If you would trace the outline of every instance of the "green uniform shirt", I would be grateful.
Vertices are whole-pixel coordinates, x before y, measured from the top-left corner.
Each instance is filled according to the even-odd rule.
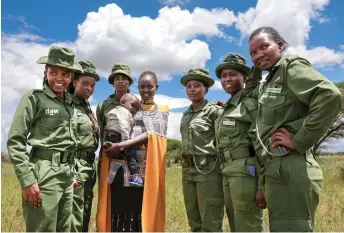
[[[248,147],[253,144],[255,137],[255,121],[257,113],[257,100],[252,98],[246,97],[244,95],[244,90],[241,90],[232,97],[226,104],[220,117],[216,121],[215,125],[216,129],[216,136],[218,144],[218,148],[222,151],[231,150],[238,148]]]
[[[81,150],[94,151],[97,149],[98,145],[98,140],[96,135],[94,135],[92,122],[86,112],[87,105],[85,101],[81,100],[75,96],[72,96],[73,101],[75,105],[75,110],[77,118],[77,136],[78,134],[77,141],[77,150]]]
[[[193,110],[191,105],[189,108],[183,115],[181,121],[180,130],[182,138],[182,155],[187,156],[196,155],[194,156],[207,155],[216,155],[217,153],[215,146],[215,129],[214,124],[220,113],[221,107],[214,105],[210,103],[205,99],[201,106],[197,110]]]
[[[121,104],[115,99],[117,95],[113,94],[112,94],[105,100],[98,104],[96,112],[97,118],[97,120],[99,125],[100,135],[100,139],[101,145],[103,144],[106,121],[105,115],[111,110]]]
[[[7,142],[9,157],[14,167],[21,186],[23,188],[37,182],[33,172],[33,164],[29,162],[29,154],[27,151],[27,145],[40,148],[61,151],[70,151],[75,150],[77,141],[76,134],[77,123],[72,102],[70,95],[66,94],[64,99],[59,98],[46,84],[42,90],[34,90],[27,93],[23,96],[15,113],[9,133]]]
[[[283,127],[294,133],[293,144],[295,148],[299,153],[303,153],[314,145],[325,132],[341,109],[341,96],[339,91],[334,84],[321,74],[314,69],[307,60],[291,55],[283,56],[266,78],[266,82],[261,88],[259,100],[259,106],[257,122],[257,129],[260,137],[266,148],[269,144],[269,139],[276,130]],[[256,141],[256,150],[259,154],[262,153],[262,147],[257,139]]]

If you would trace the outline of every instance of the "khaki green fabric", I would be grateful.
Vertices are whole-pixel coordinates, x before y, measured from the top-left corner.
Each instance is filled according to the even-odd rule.
[[[249,175],[246,169],[246,166],[254,166],[256,163],[255,158],[245,158],[236,160],[222,168],[223,180],[223,188],[226,211],[231,231],[234,232],[261,232],[263,229],[263,210],[255,204],[255,199],[257,187],[256,177]]]
[[[72,101],[69,95],[65,94],[65,100],[58,98],[52,90],[46,84],[43,90],[39,90],[31,91],[24,95],[21,100],[14,116],[9,133],[7,144],[9,156],[20,184],[21,188],[34,184],[38,181],[32,170],[34,165],[29,160],[30,157],[26,149],[27,144],[35,147],[59,151],[75,151],[77,142],[76,135],[77,122],[72,105]]]
[[[76,71],[83,72],[83,70],[79,63],[78,63],[74,61],[75,55],[73,50],[69,48],[57,46],[52,46],[49,51],[48,56],[44,56],[39,58],[37,62],[39,64],[47,64],[62,67]]]
[[[222,63],[216,67],[215,73],[218,78],[221,79],[221,72],[225,69],[232,69],[241,71],[244,75],[248,75],[249,71],[250,73],[250,68],[247,66],[245,58],[238,54],[229,53],[224,59]]]
[[[74,192],[73,199],[73,215],[71,232],[88,232],[91,215],[94,194],[93,191],[96,181],[96,173],[95,164],[91,164],[84,160],[76,160],[75,168],[78,173],[77,180],[78,178],[78,186]]]
[[[264,145],[268,145],[269,139],[278,128],[285,127],[294,134],[293,143],[295,148],[299,153],[304,153],[315,144],[315,143],[326,131],[334,119],[341,109],[341,96],[339,91],[334,84],[318,72],[304,59],[289,55],[282,57],[270,73],[266,79],[267,80],[260,93],[259,103],[258,124],[259,133]],[[258,141],[256,141],[256,147],[261,154],[262,148]],[[288,62],[293,58],[293,62]],[[309,115],[313,117],[306,117]]]
[[[225,104],[223,112],[219,118],[215,122],[215,134],[217,142],[217,147],[220,154],[226,153],[225,157],[226,161],[222,164],[223,186],[226,209],[231,231],[258,232],[262,231],[263,219],[263,210],[256,205],[255,200],[255,196],[257,189],[257,175],[258,166],[253,153],[253,143],[255,139],[255,121],[257,113],[257,99],[251,98],[244,96],[244,89],[237,93]],[[247,171],[251,168],[251,174]]]
[[[42,206],[38,208],[34,208],[28,204],[23,204],[24,217],[27,231],[39,231],[43,232],[54,231],[70,231],[72,215],[72,180],[74,175],[72,165],[65,163],[61,164],[61,152],[69,152],[76,149],[76,119],[70,97],[66,94],[64,100],[57,97],[49,87],[45,85],[43,90],[39,90],[31,91],[23,96],[15,113],[9,133],[7,145],[10,159],[13,165],[21,187],[24,188],[38,182],[42,200]],[[26,148],[28,144],[32,145],[33,149],[29,155]],[[35,150],[35,148],[40,148],[44,150]]]
[[[203,172],[210,172],[207,174],[201,174],[195,167],[188,164],[183,164],[182,176],[183,184],[183,191],[186,210],[190,227],[192,231],[222,231],[223,208],[224,206],[222,184],[222,177],[220,173],[220,169],[219,162],[216,158],[217,152],[216,152],[214,136],[214,124],[215,120],[220,114],[221,108],[212,104],[205,100],[197,110],[192,110],[191,106],[183,115],[180,129],[182,137],[182,153],[183,157],[187,157],[191,161],[194,156],[198,168]],[[214,168],[212,172],[209,171]]]
[[[99,76],[96,72],[96,68],[92,62],[84,60],[78,62],[82,68],[84,73],[78,72],[77,71],[75,75],[77,76],[82,74],[83,75],[87,75],[92,77],[95,78],[96,81],[98,81],[100,80]]]
[[[128,77],[129,78],[130,86],[133,82],[133,79],[131,77],[131,72],[129,66],[126,64],[120,63],[118,63],[113,66],[111,74],[108,78],[108,81],[112,86],[114,81],[114,76],[117,74],[122,74]]]
[[[222,222],[224,210],[224,205],[222,185],[222,175],[216,171],[205,175],[201,174],[193,167],[183,167],[182,172],[182,180],[184,200],[188,221],[191,231],[214,232],[222,232]],[[207,170],[211,169],[214,165],[215,161],[214,161],[207,164],[204,168]]]
[[[34,208],[29,204],[25,204],[23,201],[23,213],[27,232],[70,232],[71,228],[73,195],[72,182],[73,179],[72,164],[61,164],[59,161],[59,157],[55,160],[51,161],[38,158],[37,159],[33,153],[30,163],[34,165],[33,170],[40,190],[42,203],[41,207]]]
[[[180,128],[182,139],[182,155],[193,155],[197,156],[208,155],[216,155],[217,153],[215,146],[215,141],[214,134],[215,130],[214,125],[215,120],[217,119],[221,112],[222,108],[216,105],[211,104],[206,100],[204,100],[200,107],[194,111],[190,105],[189,109],[183,114],[181,121]]]
[[[265,178],[265,186],[264,190],[265,196],[268,206],[270,231],[275,232],[285,232],[289,231],[296,232],[314,231],[315,213],[318,205],[322,182],[322,172],[320,167],[313,157],[314,156],[307,151],[307,155],[298,153],[282,157],[278,157],[271,160],[267,166],[264,174]]]
[[[73,209],[72,232],[87,232],[88,230],[93,199],[93,188],[96,182],[96,169],[94,159],[91,164],[90,158],[81,157],[81,158],[76,159],[74,168],[76,173],[76,178],[78,182],[78,186],[74,192],[73,199]],[[97,135],[94,135],[92,126],[92,122],[86,112],[87,107],[86,102],[81,100],[73,95],[73,101],[75,104],[75,110],[77,118],[78,127],[77,128],[78,138],[78,142],[77,151],[80,152],[95,152],[98,146],[98,140]],[[89,157],[90,156],[95,156],[95,154],[90,153]]]
[[[188,81],[193,80],[197,80],[207,84],[208,87],[210,87],[214,85],[214,81],[209,74],[210,73],[206,70],[200,68],[196,68],[194,69],[190,69],[187,74],[182,77],[181,80],[181,84],[185,86]]]
[[[257,139],[255,146],[264,167],[261,171],[263,179],[259,179],[263,186],[269,210],[270,231],[314,231],[314,219],[319,197],[322,178],[322,173],[320,168],[309,151],[310,147],[323,135],[341,109],[341,98],[339,90],[326,78],[312,68],[308,61],[299,57],[287,55],[282,57],[269,74],[266,83],[261,87],[259,102],[257,124],[257,132],[263,144],[274,155],[269,155],[263,151],[262,146]],[[282,157],[276,156],[279,150],[272,150],[269,146],[269,139],[276,130],[283,127],[294,133],[293,142],[295,149],[287,155]]]

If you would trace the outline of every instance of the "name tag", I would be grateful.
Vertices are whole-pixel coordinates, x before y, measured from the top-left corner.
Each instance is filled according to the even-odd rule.
[[[229,118],[224,118],[222,122],[222,125],[231,126],[235,126],[235,119]]]
[[[59,113],[59,109],[51,108],[46,108],[45,111],[46,115],[50,115],[51,116],[55,115]]]
[[[284,85],[280,85],[274,84],[272,86],[267,88],[266,91],[268,93],[273,93],[280,94],[282,92],[283,86]]]

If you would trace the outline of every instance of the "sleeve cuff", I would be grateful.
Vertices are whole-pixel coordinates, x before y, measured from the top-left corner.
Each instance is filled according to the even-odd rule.
[[[33,173],[34,172],[30,172],[30,173],[25,174],[19,177],[18,178],[20,185],[22,189],[33,184],[37,183],[37,180]]]
[[[298,139],[298,137],[299,133],[298,133],[296,134],[295,134],[293,139],[292,140],[293,145],[294,149],[300,153],[304,153],[309,149],[307,144],[303,142],[306,140],[302,140],[302,141]]]

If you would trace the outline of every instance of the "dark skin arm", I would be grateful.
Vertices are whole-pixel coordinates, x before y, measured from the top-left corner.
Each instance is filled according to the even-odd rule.
[[[121,152],[120,149],[120,144],[121,146],[121,147],[130,148],[132,148],[140,145],[145,144],[148,142],[148,134],[146,133],[144,133],[140,135],[131,139],[118,143],[106,142],[105,141],[103,145],[107,155],[113,158],[118,158]]]

